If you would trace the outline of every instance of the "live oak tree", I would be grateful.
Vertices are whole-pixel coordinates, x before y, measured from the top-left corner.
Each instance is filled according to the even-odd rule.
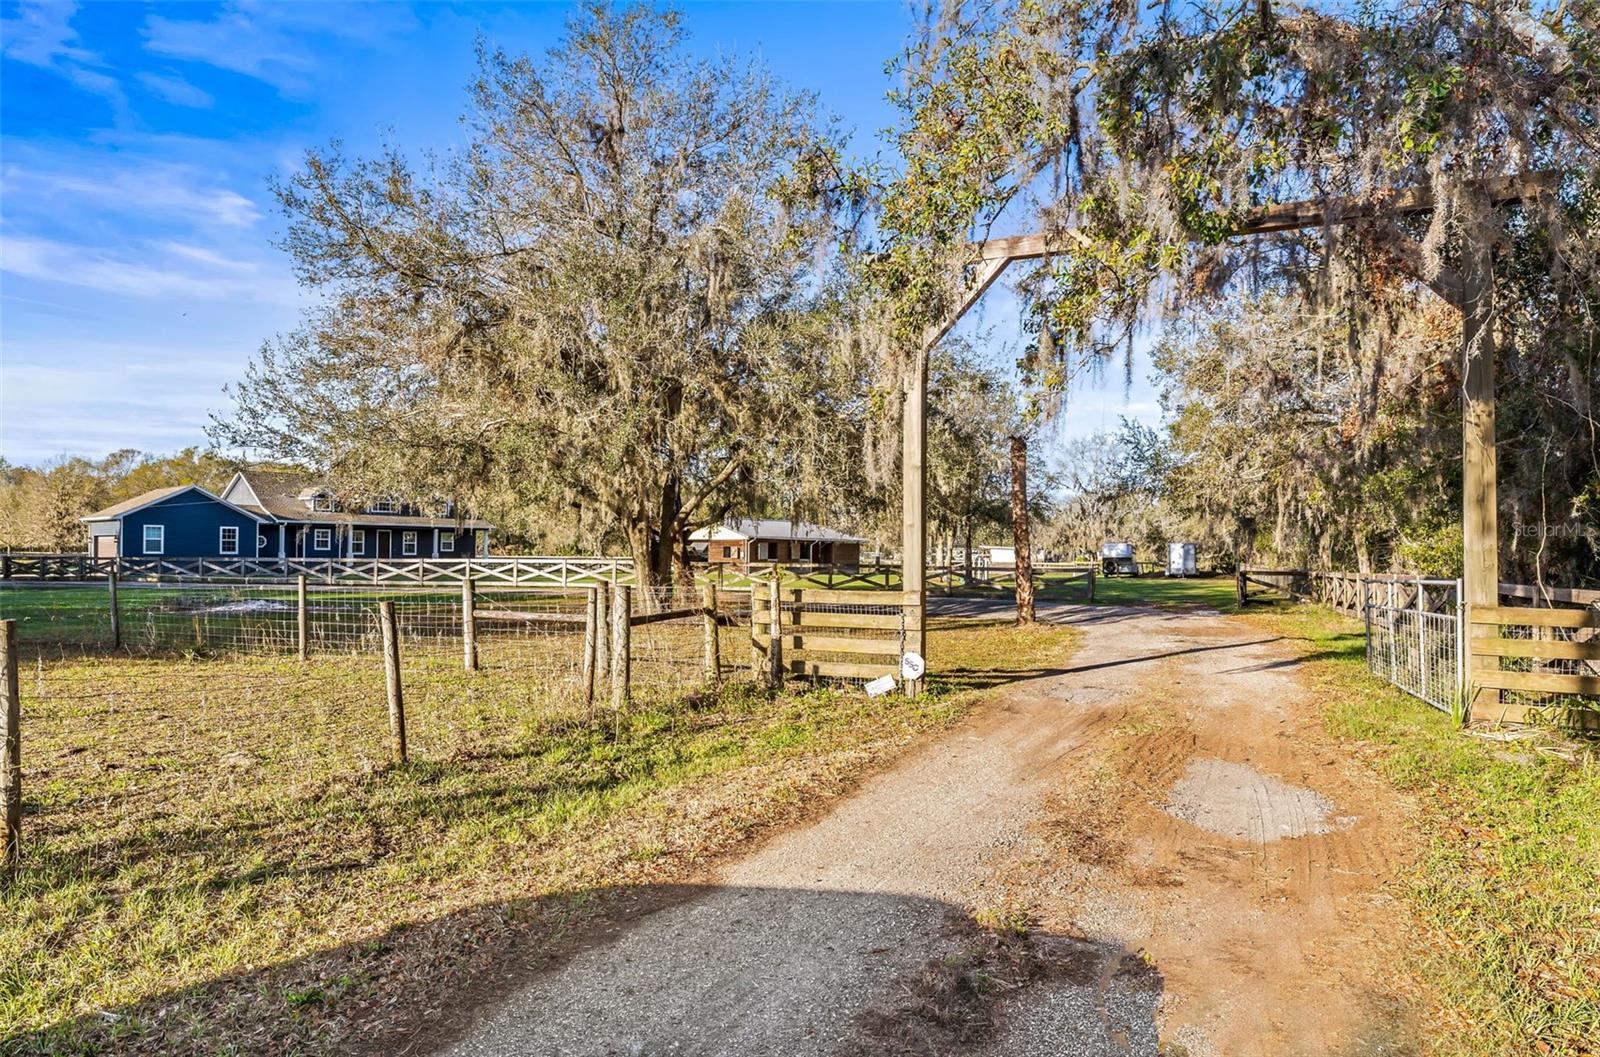
[[[573,19],[565,41],[540,62],[483,46],[464,151],[420,166],[396,148],[369,160],[349,161],[335,147],[313,152],[279,194],[290,221],[286,245],[304,282],[325,297],[299,330],[267,345],[235,394],[238,411],[215,426],[216,439],[325,467],[348,491],[385,492],[542,512],[534,522],[586,521],[590,537],[617,530],[650,582],[684,569],[686,532],[714,514],[737,507],[824,503],[858,443],[862,379],[840,323],[844,297],[829,256],[836,237],[830,205],[840,138],[808,95],[786,91],[760,67],[688,58],[676,13],[594,5]]]
[[[1595,162],[1600,88],[1600,15],[1593,0],[1535,6],[1503,2],[1397,3],[1331,9],[1257,1],[1145,6],[1114,0],[945,2],[902,62],[902,167],[882,198],[881,241],[867,267],[893,309],[898,345],[906,349],[958,299],[969,240],[1043,229],[1058,250],[1022,275],[1019,285],[1039,351],[1030,368],[1042,408],[1084,370],[1130,351],[1134,328],[1167,312],[1242,291],[1290,297],[1334,319],[1350,361],[1376,362],[1413,321],[1413,308],[1434,294],[1458,310],[1480,277],[1493,292],[1494,314],[1474,344],[1499,358],[1504,391],[1527,405],[1502,435],[1513,569],[1545,560],[1549,533],[1521,533],[1554,509],[1562,521],[1593,519],[1600,431],[1595,415],[1600,277],[1600,177]],[[1233,236],[1257,206],[1296,199],[1335,203],[1322,227],[1240,239]]]

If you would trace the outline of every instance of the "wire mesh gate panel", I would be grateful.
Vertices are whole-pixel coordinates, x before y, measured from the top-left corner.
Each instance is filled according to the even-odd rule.
[[[1367,664],[1370,671],[1408,693],[1445,712],[1454,714],[1459,707],[1463,683],[1462,629],[1457,612],[1444,613],[1369,604],[1366,610],[1367,628]]]

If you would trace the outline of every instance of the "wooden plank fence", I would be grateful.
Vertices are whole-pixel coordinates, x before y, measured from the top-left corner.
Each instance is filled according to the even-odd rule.
[[[1580,608],[1544,608],[1525,606],[1473,606],[1468,609],[1470,669],[1467,680],[1475,694],[1474,717],[1522,722],[1543,710],[1593,709],[1600,694],[1600,608],[1591,605]]]
[[[915,594],[896,591],[841,590],[775,587],[772,583],[752,586],[751,665],[754,676],[772,685],[789,676],[870,680],[886,675],[898,676],[908,630],[918,628],[922,613]]]

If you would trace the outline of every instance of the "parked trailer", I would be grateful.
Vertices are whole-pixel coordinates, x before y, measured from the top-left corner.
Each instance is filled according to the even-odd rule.
[[[1168,548],[1168,554],[1165,574],[1169,577],[1184,577],[1197,575],[1196,544],[1187,542],[1170,542]]]
[[[1103,575],[1108,576],[1125,575],[1138,577],[1140,569],[1134,555],[1134,547],[1131,542],[1119,541],[1108,541],[1102,543],[1099,549],[1099,558]]]

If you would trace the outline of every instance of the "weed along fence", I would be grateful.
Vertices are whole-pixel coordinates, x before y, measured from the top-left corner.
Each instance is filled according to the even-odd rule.
[[[752,673],[766,683],[781,684],[787,677],[868,682],[902,676],[908,629],[915,629],[923,616],[915,596],[896,591],[833,590],[779,587],[771,583],[752,587],[750,648]],[[915,676],[908,681],[907,692],[917,692]]]
[[[1268,593],[1321,603],[1364,621],[1368,670],[1435,707],[1460,717],[1470,710],[1475,717],[1519,722],[1541,717],[1592,725],[1600,704],[1600,591],[1540,588],[1530,585],[1500,584],[1501,606],[1462,607],[1459,580],[1305,570],[1240,570],[1237,583],[1240,605]]]

